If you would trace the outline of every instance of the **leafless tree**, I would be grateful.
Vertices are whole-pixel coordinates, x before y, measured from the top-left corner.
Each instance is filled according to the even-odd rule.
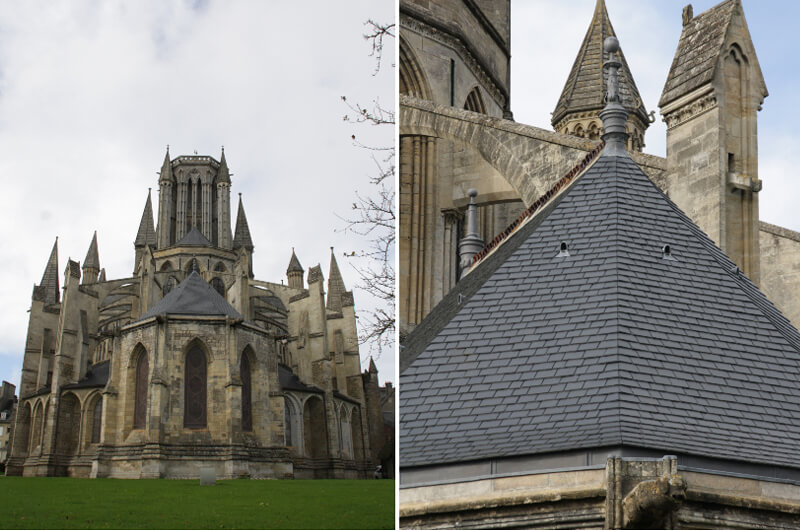
[[[360,277],[360,282],[356,287],[368,292],[378,300],[378,304],[374,309],[360,312],[360,342],[369,346],[374,358],[378,358],[383,351],[393,351],[395,336],[395,271],[394,266],[395,244],[395,145],[379,146],[364,144],[353,134],[352,139],[355,146],[367,150],[375,164],[375,174],[369,179],[373,187],[371,193],[364,195],[357,193],[350,216],[341,218],[347,223],[345,229],[365,237],[367,241],[366,250],[347,253]],[[375,99],[370,106],[365,107],[358,103],[351,103],[342,95],[342,100],[350,110],[343,120],[356,124],[394,128],[395,120],[394,111],[381,105],[379,97]],[[382,67],[384,46],[388,40],[394,39],[395,24],[384,25],[369,19],[365,24],[367,30],[363,37],[371,44],[370,56],[375,58],[376,65],[372,75],[377,75]],[[392,61],[391,69],[396,65]]]

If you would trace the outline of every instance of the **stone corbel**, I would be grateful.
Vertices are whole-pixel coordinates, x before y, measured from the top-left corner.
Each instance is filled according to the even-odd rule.
[[[763,186],[763,182],[760,179],[732,172],[727,173],[727,183],[736,189],[748,190],[756,193],[760,192]]]

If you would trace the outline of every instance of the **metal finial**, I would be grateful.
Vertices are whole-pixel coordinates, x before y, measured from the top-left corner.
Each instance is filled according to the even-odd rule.
[[[484,243],[478,232],[477,207],[475,202],[475,198],[478,194],[477,189],[471,188],[467,193],[470,199],[466,214],[466,220],[467,228],[465,236],[459,241],[459,251],[461,271],[461,277],[471,267],[473,256],[482,250]]]
[[[621,103],[621,95],[619,89],[619,83],[618,70],[622,65],[616,56],[620,49],[619,41],[616,37],[610,36],[605,39],[603,44],[604,52],[608,56],[603,65],[604,69],[608,69],[608,76],[605,108],[599,114],[603,124],[604,133],[602,137],[606,145],[603,151],[603,156],[619,156],[628,155],[625,147],[628,137],[626,126],[628,112]]]

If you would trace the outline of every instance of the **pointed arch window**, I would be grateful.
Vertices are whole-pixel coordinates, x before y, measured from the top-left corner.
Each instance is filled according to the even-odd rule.
[[[100,441],[101,428],[102,418],[102,408],[103,402],[102,397],[97,399],[93,408],[93,413],[92,420],[93,418],[92,428],[91,443],[99,443]]]
[[[464,109],[474,112],[485,114],[487,113],[485,105],[479,89],[476,85],[470,92],[467,97],[464,105]]]
[[[147,396],[149,364],[147,352],[143,351],[138,357],[136,371],[135,397],[133,427],[135,429],[142,429],[145,427]]]
[[[241,356],[240,369],[240,373],[242,384],[242,431],[252,431],[252,409],[251,370],[249,357],[245,351]]]
[[[186,356],[185,373],[184,426],[188,428],[205,428],[207,415],[207,397],[206,393],[207,375],[207,367],[205,354],[199,346],[193,345]]]

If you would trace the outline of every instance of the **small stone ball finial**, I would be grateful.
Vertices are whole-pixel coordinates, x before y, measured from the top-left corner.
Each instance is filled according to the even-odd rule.
[[[604,41],[603,47],[606,53],[614,53],[618,52],[620,48],[618,39],[613,36],[608,36]]]
[[[468,193],[468,196],[473,198],[477,196],[478,194],[478,190],[474,188],[470,188],[467,193]]]

